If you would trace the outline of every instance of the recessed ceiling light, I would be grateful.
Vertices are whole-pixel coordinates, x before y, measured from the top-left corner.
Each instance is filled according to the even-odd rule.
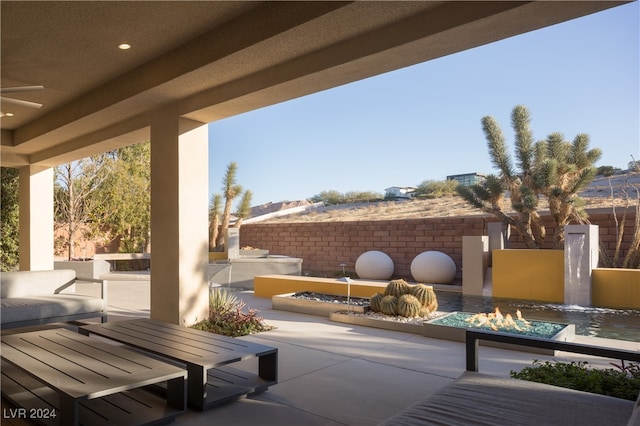
[[[122,50],[127,50],[131,48],[131,45],[127,43],[122,43],[118,45],[118,48]]]
[[[4,116],[9,117],[13,117],[14,115],[13,113],[9,112],[8,113],[4,113]]]

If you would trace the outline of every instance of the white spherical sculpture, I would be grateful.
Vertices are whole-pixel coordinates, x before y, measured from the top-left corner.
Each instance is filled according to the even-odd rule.
[[[456,266],[454,261],[446,254],[439,251],[427,251],[421,253],[414,258],[410,267],[411,273],[415,281],[423,283],[444,284],[451,284],[456,274]]]
[[[385,280],[390,278],[394,271],[394,265],[393,261],[386,253],[379,251],[367,251],[359,256],[355,264],[355,269],[357,274],[360,279]]]

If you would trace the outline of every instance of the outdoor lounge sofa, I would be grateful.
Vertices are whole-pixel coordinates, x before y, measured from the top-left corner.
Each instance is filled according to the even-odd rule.
[[[0,276],[0,327],[4,329],[31,326],[49,323],[74,321],[87,318],[100,317],[102,322],[107,322],[107,281],[87,278],[77,278],[74,270],[62,269],[64,270],[3,272]],[[75,281],[91,282],[100,285],[100,297],[95,297],[75,294]]]
[[[635,402],[627,400],[528,381],[499,377],[478,373],[477,350],[477,340],[491,340],[537,347],[555,347],[559,350],[636,361],[640,360],[640,352],[622,351],[577,344],[516,336],[507,336],[503,333],[467,331],[467,370],[457,379],[434,394],[403,410],[380,424],[384,426],[435,425],[485,425],[498,426],[502,425],[561,426],[575,425],[586,426],[640,426],[640,395]]]

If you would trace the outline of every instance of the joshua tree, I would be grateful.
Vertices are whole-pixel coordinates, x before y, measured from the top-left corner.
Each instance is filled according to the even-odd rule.
[[[235,225],[236,228],[240,228],[243,220],[250,216],[251,211],[252,191],[248,190],[244,192],[239,205],[235,214],[237,218]]]
[[[588,150],[589,142],[589,136],[585,134],[578,134],[571,143],[563,140],[563,134],[553,132],[546,140],[539,155],[538,164],[534,176],[543,195],[547,196],[550,212],[555,219],[554,248],[562,248],[564,243],[564,226],[574,220],[582,223],[587,217],[584,207],[584,202],[577,194],[591,182],[597,172],[594,164],[601,156],[601,151],[597,149]]]
[[[249,217],[251,209],[251,201],[253,193],[248,190],[244,192],[241,186],[236,184],[237,163],[232,162],[228,165],[223,182],[223,189],[225,201],[223,213],[221,215],[220,210],[222,203],[222,195],[216,194],[212,197],[209,207],[210,245],[210,251],[224,251],[226,242],[225,239],[225,231],[230,225],[231,208],[234,199],[242,193],[243,194],[239,205],[235,213],[237,220],[234,227],[240,228],[243,219]]]
[[[225,199],[224,211],[223,211],[221,227],[222,232],[219,232],[216,241],[216,247],[221,248],[226,244],[224,230],[229,227],[232,203],[235,197],[237,197],[242,191],[242,187],[236,184],[237,164],[236,162],[232,162],[227,166],[227,170],[223,182],[223,195]]]
[[[561,133],[552,133],[546,140],[535,142],[529,126],[530,118],[526,107],[519,105],[513,109],[511,120],[515,135],[515,150],[519,172],[514,168],[501,129],[495,120],[489,116],[482,118],[482,124],[492,162],[499,171],[499,175],[489,175],[484,184],[473,185],[469,187],[458,186],[457,191],[467,202],[484,211],[493,214],[516,228],[529,248],[540,248],[544,240],[546,232],[538,213],[538,202],[541,195],[548,199],[550,211],[554,218],[556,225],[554,236],[554,248],[562,248],[564,240],[564,226],[574,219],[579,220],[586,216],[577,193],[589,183],[595,174],[594,163],[601,157],[601,151],[597,149],[588,150],[589,138],[586,134],[578,135],[573,142],[566,142]],[[515,216],[509,215],[504,209],[505,195],[508,191],[510,195],[512,209],[516,212]]]
[[[457,187],[457,191],[467,202],[484,211],[493,214],[505,222],[516,228],[529,248],[539,248],[545,236],[545,230],[537,212],[539,191],[532,179],[535,149],[532,134],[529,128],[529,121],[528,112],[524,106],[517,106],[512,112],[512,126],[516,134],[516,153],[521,171],[517,172],[513,167],[512,160],[507,150],[505,139],[499,126],[493,117],[487,116],[482,119],[482,125],[490,155],[493,165],[500,171],[499,175],[488,175],[484,184],[478,184],[467,187],[461,185]],[[516,218],[504,211],[505,194],[508,190],[510,194],[512,208],[517,214]]]
[[[220,194],[215,194],[211,199],[209,207],[209,226],[210,236],[209,241],[210,251],[214,251],[219,231],[220,220],[221,212],[222,198]]]

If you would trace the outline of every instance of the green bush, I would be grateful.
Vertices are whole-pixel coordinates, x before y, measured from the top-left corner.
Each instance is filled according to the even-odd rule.
[[[371,191],[349,191],[344,193],[334,190],[326,190],[310,198],[310,201],[315,202],[322,202],[326,205],[335,205],[351,203],[359,203],[380,201],[384,199],[383,195],[379,193]]]
[[[19,170],[14,168],[10,168],[0,167],[1,189],[1,198],[0,205],[2,206],[0,220],[0,271],[10,271],[14,269],[18,266],[19,258],[18,247],[19,243],[18,228],[18,218],[19,214],[18,201],[18,192]]]
[[[635,401],[640,391],[640,365],[632,363],[626,366],[624,362],[620,365],[612,364],[617,368],[598,369],[590,368],[587,362],[552,362],[548,361],[542,362],[535,360],[532,367],[527,367],[519,372],[511,371],[510,375],[513,378],[548,384],[572,389],[615,397]]]
[[[244,310],[246,303],[237,298],[232,292],[224,289],[220,289],[212,292],[210,296],[209,305],[209,316],[208,318],[193,325],[192,328],[200,330],[233,337],[243,336],[273,329],[273,326],[266,325],[258,315],[256,309],[248,309],[247,313]]]
[[[622,170],[618,168],[614,168],[613,166],[601,166],[597,168],[597,170],[596,175],[601,176],[608,177],[612,176],[617,172]]]
[[[457,194],[456,189],[459,183],[455,180],[436,181],[434,180],[426,180],[419,185],[414,193],[415,197],[426,199],[432,199],[453,196]]]

